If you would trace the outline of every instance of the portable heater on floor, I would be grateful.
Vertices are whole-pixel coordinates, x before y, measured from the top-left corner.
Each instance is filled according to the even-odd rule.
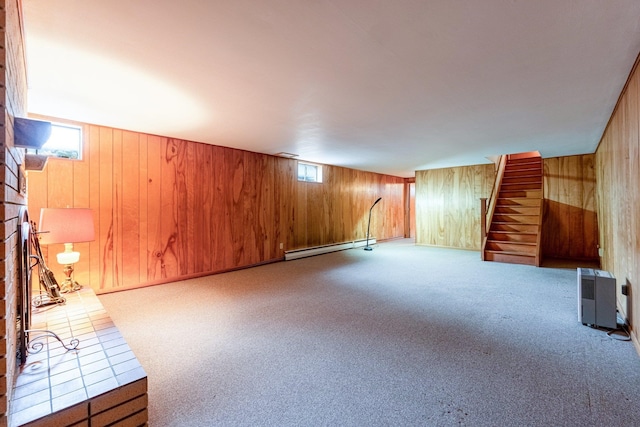
[[[617,329],[616,294],[616,280],[610,272],[600,270],[587,268],[577,268],[577,275],[578,307],[578,319],[582,324],[612,329]]]

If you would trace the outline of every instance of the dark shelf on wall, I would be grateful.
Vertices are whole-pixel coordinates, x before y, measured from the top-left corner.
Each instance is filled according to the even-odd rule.
[[[38,150],[44,145],[51,135],[52,126],[50,122],[25,118],[14,117],[14,146],[22,148],[34,149]]]
[[[51,122],[25,118],[14,117],[14,147],[38,150],[44,145],[51,135]],[[30,170],[39,171],[43,170],[47,162],[48,156],[29,153],[25,154],[25,169]]]

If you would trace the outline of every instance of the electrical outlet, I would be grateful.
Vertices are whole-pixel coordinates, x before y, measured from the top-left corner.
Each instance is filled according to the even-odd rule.
[[[283,248],[283,243],[280,243],[279,246],[282,251]]]
[[[599,247],[598,250],[598,254],[601,258],[604,254],[604,249],[601,247]]]

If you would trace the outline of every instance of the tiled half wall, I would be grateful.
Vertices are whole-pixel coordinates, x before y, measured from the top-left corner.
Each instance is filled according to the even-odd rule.
[[[50,330],[59,336],[63,342],[40,332],[31,332],[30,354],[17,376],[10,405],[9,426],[105,426],[115,424],[122,426],[147,426],[147,375],[96,296],[92,289],[83,289],[66,295],[67,301],[64,305],[46,306],[34,310],[31,329]],[[67,350],[63,344],[69,347],[73,338],[80,340],[76,350]],[[38,352],[33,348],[43,343],[43,348]]]

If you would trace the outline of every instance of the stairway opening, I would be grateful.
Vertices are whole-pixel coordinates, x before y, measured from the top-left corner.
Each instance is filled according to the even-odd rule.
[[[543,162],[538,152],[507,155],[499,186],[495,196],[493,211],[486,237],[483,241],[483,260],[492,261],[540,266],[540,242],[542,218],[543,196]]]

